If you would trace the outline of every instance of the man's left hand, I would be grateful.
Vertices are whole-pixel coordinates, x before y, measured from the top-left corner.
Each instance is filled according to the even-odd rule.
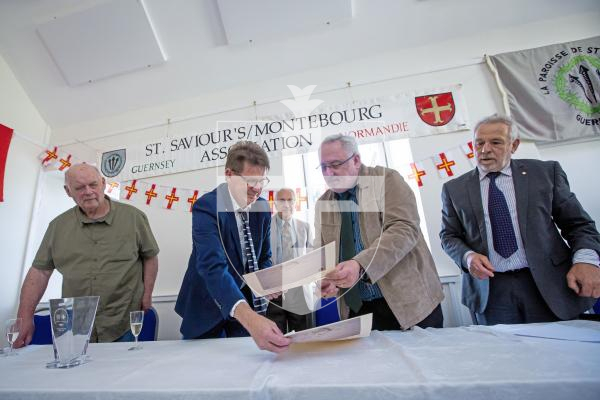
[[[152,295],[147,295],[144,293],[142,300],[141,309],[144,311],[146,311],[152,307]]]
[[[585,263],[576,263],[571,268],[566,277],[568,286],[578,295],[582,297],[589,297],[600,298],[600,268],[594,265]]]
[[[360,265],[357,261],[353,260],[349,260],[339,263],[335,268],[335,270],[327,274],[325,278],[335,284],[335,286],[342,288],[349,288],[353,286],[358,280],[360,276]]]

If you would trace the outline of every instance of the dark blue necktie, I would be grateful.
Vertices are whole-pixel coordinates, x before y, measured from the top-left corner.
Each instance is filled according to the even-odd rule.
[[[518,248],[515,233],[506,199],[504,195],[496,185],[495,181],[501,172],[491,172],[486,175],[490,178],[488,198],[488,211],[492,230],[494,250],[504,258],[507,258],[517,251]]]
[[[246,212],[242,211],[237,211],[242,221],[244,238],[244,250],[247,261],[244,272],[247,273],[255,272],[259,270],[259,268],[256,257],[251,233]],[[257,297],[252,291],[253,308],[257,313],[265,315],[268,303],[265,297]]]

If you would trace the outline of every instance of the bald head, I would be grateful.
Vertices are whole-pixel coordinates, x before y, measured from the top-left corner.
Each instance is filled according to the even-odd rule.
[[[71,197],[85,214],[91,218],[98,218],[104,216],[109,210],[108,201],[104,198],[105,181],[96,167],[86,164],[75,164],[69,168],[65,174],[65,189],[69,197]]]
[[[69,181],[73,176],[77,176],[83,173],[95,174],[99,179],[103,179],[101,175],[97,168],[91,165],[83,163],[75,164],[70,167],[66,172],[64,176],[65,181],[65,185],[69,185]]]

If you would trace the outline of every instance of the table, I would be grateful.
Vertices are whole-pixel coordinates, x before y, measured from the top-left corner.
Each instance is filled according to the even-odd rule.
[[[0,400],[20,399],[77,400],[86,398],[139,400],[228,399],[308,399],[312,400],[381,399],[549,399],[600,400],[600,343],[578,342],[515,336],[483,326],[466,327],[425,330],[418,328],[408,332],[374,332],[367,338],[344,342],[295,346],[283,355],[276,355],[258,350],[250,338],[145,342],[142,351],[127,351],[129,343],[91,344],[87,353],[94,359],[85,365],[63,370],[46,369],[44,364],[52,358],[52,346],[30,346],[20,350],[17,357],[0,358]],[[558,323],[590,328],[600,332],[600,323],[591,321],[572,321]]]

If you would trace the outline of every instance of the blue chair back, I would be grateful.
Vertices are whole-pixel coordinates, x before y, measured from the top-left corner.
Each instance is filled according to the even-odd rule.
[[[33,335],[30,344],[43,345],[52,344],[52,338],[50,317],[49,313],[47,309],[42,309],[34,314],[34,323],[35,327]]]
[[[47,309],[41,309],[36,312],[34,319],[35,329],[30,344],[41,345],[52,344],[52,338],[50,316]],[[143,327],[138,339],[141,341],[154,341],[157,339],[159,318],[158,320],[158,314],[152,306],[144,315]]]
[[[321,308],[315,312],[315,322],[316,326],[320,326],[329,324],[340,320],[336,299],[337,298],[331,298],[329,299],[321,299]]]
[[[143,323],[142,330],[138,338],[139,341],[157,341],[159,319],[158,314],[155,308],[152,307],[144,313],[144,318]]]

